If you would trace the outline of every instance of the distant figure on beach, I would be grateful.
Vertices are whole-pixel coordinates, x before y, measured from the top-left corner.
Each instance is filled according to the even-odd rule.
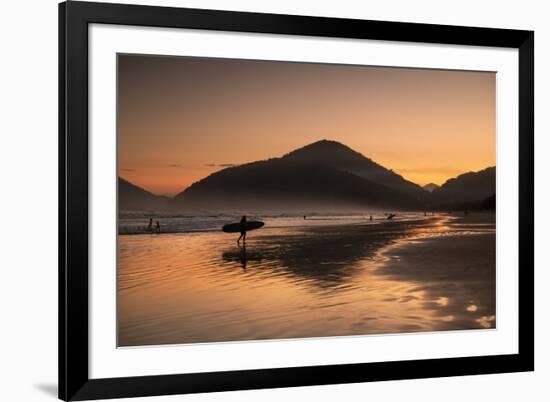
[[[238,239],[237,243],[240,244],[241,237],[243,240],[243,245],[246,241],[246,232],[245,228],[247,220],[246,217],[246,215],[243,215],[240,221],[241,226],[241,230],[239,239]]]
[[[372,215],[370,215],[369,220],[372,221],[373,219]]]
[[[152,217],[150,217],[149,222],[149,223],[146,230],[150,232],[152,232],[153,226],[153,221]]]
[[[424,216],[428,215],[427,214],[425,210],[424,212]]]
[[[303,219],[306,220],[306,215],[305,216],[304,214]]]
[[[393,219],[396,215],[397,214],[390,214],[392,213],[388,214],[387,219],[389,220]]]
[[[156,222],[156,233],[160,233],[161,229],[160,228],[160,224],[158,220]]]

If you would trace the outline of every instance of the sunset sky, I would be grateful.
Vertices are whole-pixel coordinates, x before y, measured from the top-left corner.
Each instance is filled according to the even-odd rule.
[[[120,55],[118,62],[118,158],[120,176],[156,194],[174,195],[209,174],[230,165],[277,157],[308,144],[323,139],[339,141],[410,180],[421,185],[431,182],[441,184],[447,179],[468,171],[476,171],[496,164],[495,74],[488,72],[470,72],[243,60]]]

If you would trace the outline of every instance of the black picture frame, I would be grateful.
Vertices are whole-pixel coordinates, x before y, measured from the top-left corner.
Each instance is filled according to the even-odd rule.
[[[59,398],[66,400],[81,400],[207,392],[420,378],[528,371],[534,370],[534,31],[469,27],[253,13],[70,1],[59,5]],[[318,366],[98,379],[89,379],[88,306],[88,263],[89,259],[88,220],[88,27],[91,23],[180,28],[381,40],[514,48],[519,50],[519,150],[519,336],[518,354]]]

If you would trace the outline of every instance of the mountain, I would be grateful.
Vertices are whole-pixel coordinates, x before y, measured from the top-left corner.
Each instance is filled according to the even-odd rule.
[[[339,170],[348,172],[373,182],[393,189],[405,193],[421,202],[428,202],[429,196],[420,186],[405,179],[401,176],[366,157],[343,144],[335,141],[327,140],[321,140],[291,152],[282,158],[299,163],[314,163],[321,164],[335,168]]]
[[[439,204],[457,204],[481,201],[487,199],[496,194],[496,167],[490,167],[477,172],[470,172],[460,175],[455,178],[447,180],[441,187],[433,191],[434,201]]]
[[[123,211],[140,210],[158,210],[167,208],[169,203],[169,198],[155,195],[135,185],[120,177],[118,179],[118,200],[119,210]]]
[[[194,184],[175,197],[176,204],[182,207],[205,209],[302,209],[325,209],[366,207],[422,209],[425,201],[429,195],[425,190],[377,164],[346,146],[337,142],[323,140],[299,149],[281,157],[232,167],[216,172]]]
[[[425,185],[422,188],[427,191],[431,193],[432,192],[437,189],[441,187],[434,183],[429,183]]]

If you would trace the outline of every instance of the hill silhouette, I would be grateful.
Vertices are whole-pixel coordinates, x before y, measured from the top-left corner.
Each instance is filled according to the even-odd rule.
[[[365,207],[385,207],[409,209],[421,209],[429,196],[421,187],[404,179],[344,145],[334,141],[322,140],[289,153],[282,157],[240,165],[219,171],[196,183],[175,197],[176,204],[192,208],[206,207],[212,209],[244,209],[248,208],[261,209],[321,209]]]
[[[404,194],[354,175],[350,173],[322,165],[314,164],[305,164],[297,166],[279,158],[267,161],[256,162],[220,171],[194,184],[174,199],[183,205],[195,208],[224,209],[322,209],[368,207],[418,208],[420,205],[418,201]]]
[[[411,197],[421,202],[427,202],[429,198],[423,188],[416,184],[405,179],[397,173],[378,164],[360,153],[355,151],[347,146],[336,141],[328,140],[321,140],[298,149],[287,154],[282,158],[297,163],[316,163],[332,167],[342,171],[345,171],[373,182],[407,194]]]
[[[135,185],[120,177],[118,179],[118,202],[119,210],[123,211],[134,210],[155,210],[166,209],[170,201],[170,198],[155,195]]]
[[[470,172],[462,174],[454,178],[447,180],[440,188],[433,190],[434,202],[438,204],[458,204],[481,201],[495,195],[496,193],[496,167],[490,167],[477,172]]]

